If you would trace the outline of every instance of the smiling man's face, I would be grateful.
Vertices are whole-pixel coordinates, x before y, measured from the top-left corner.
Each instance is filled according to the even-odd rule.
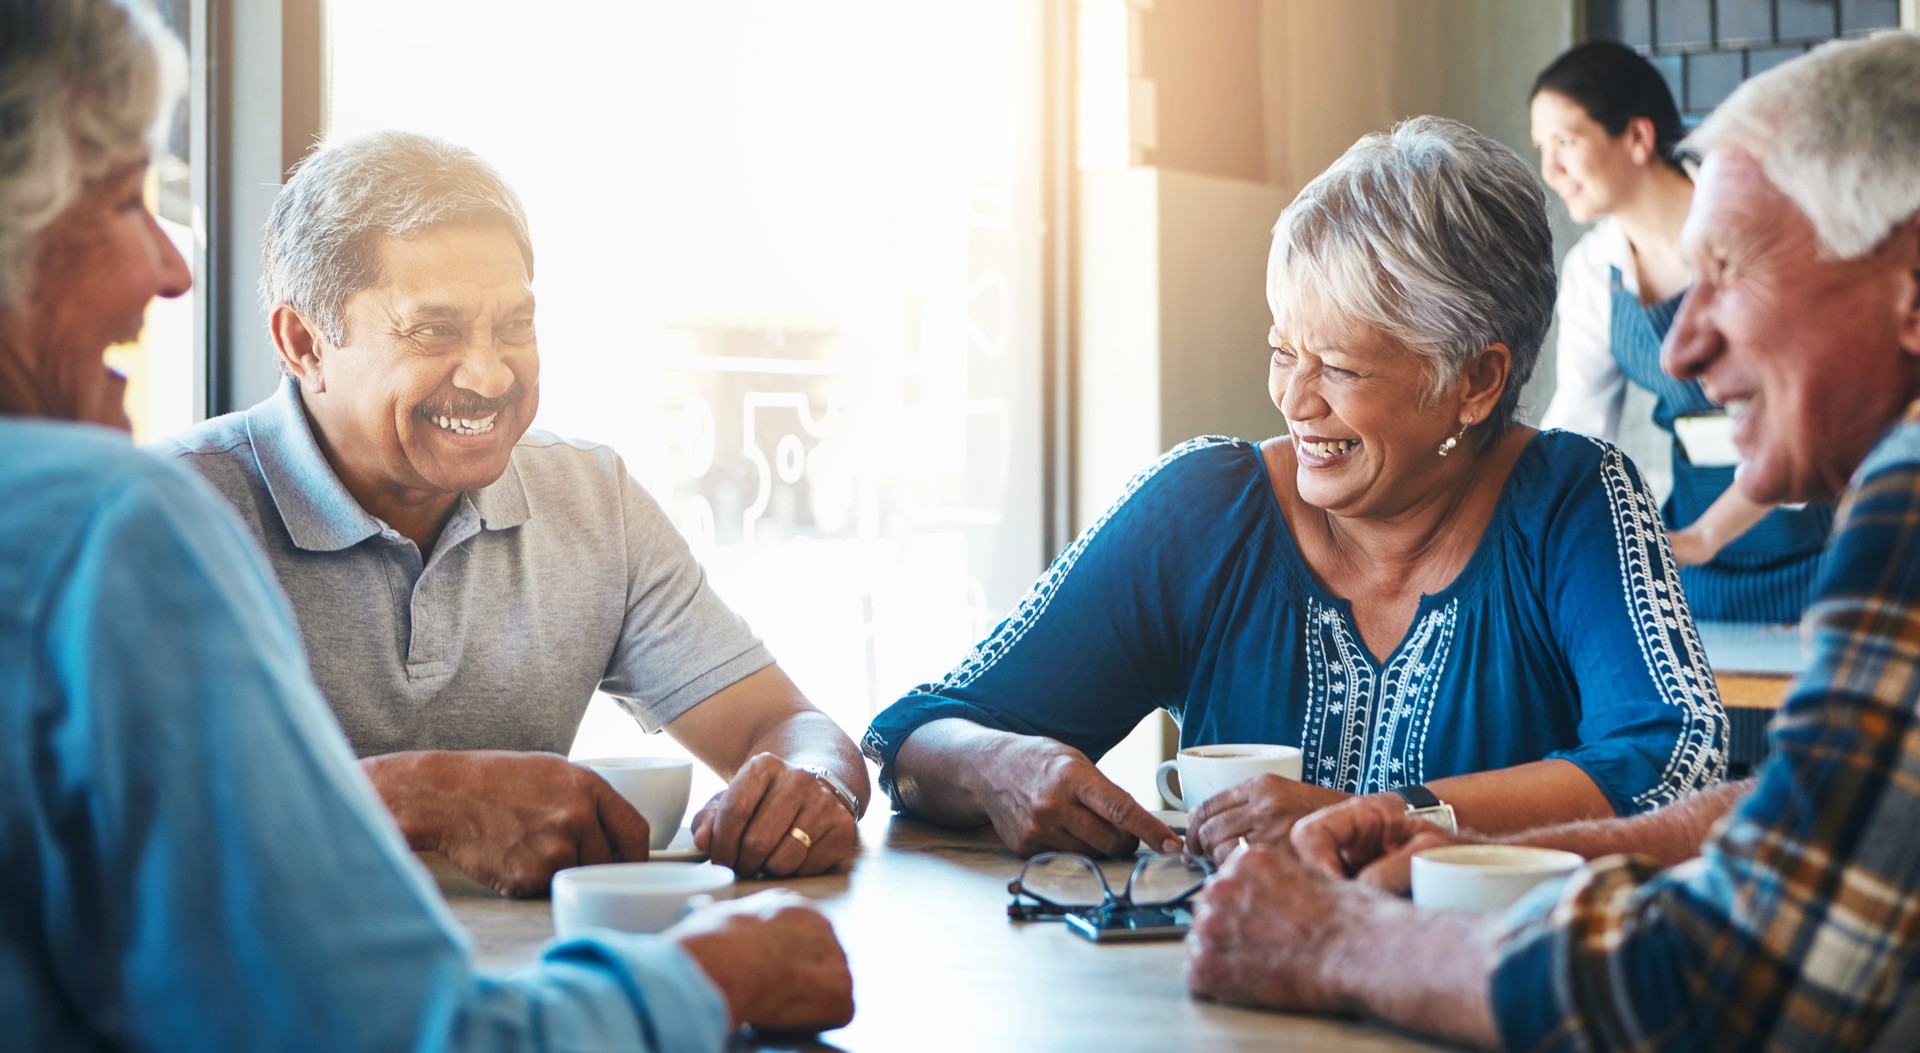
[[[341,347],[319,347],[320,388],[309,385],[307,404],[330,462],[356,496],[378,490],[413,502],[483,488],[502,476],[514,445],[531,424],[538,405],[538,360],[533,297],[526,263],[512,234],[490,225],[436,227],[411,240],[386,236],[377,249],[383,281],[350,296],[344,305],[345,341]]]
[[[1823,499],[1837,495],[1877,441],[1920,392],[1915,355],[1902,345],[1902,313],[1911,309],[1914,224],[1904,222],[1884,244],[1858,259],[1822,259],[1813,225],[1751,157],[1731,149],[1713,152],[1702,167],[1681,241],[1694,281],[1663,348],[1663,367],[1675,377],[1700,380],[1710,398],[1728,407],[1735,420],[1734,439],[1744,459],[1737,478],[1744,494],[1763,503]]]

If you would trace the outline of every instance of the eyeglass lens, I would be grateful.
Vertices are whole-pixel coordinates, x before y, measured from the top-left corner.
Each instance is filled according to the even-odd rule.
[[[1211,870],[1204,860],[1184,853],[1170,853],[1143,857],[1135,867],[1129,879],[1125,898],[1135,906],[1155,906],[1177,902],[1191,896],[1207,879]]]
[[[1029,859],[1018,880],[1018,886],[1022,892],[1062,908],[1091,907],[1101,905],[1111,897],[1103,875],[1093,861],[1084,856],[1067,853],[1046,853]]]

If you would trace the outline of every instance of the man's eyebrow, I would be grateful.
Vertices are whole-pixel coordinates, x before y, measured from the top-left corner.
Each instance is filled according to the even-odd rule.
[[[474,315],[473,309],[446,302],[428,300],[400,304],[395,312],[398,316],[410,323],[434,321],[465,321]],[[503,313],[509,316],[518,317],[533,314],[536,300],[531,292],[511,303]]]
[[[451,304],[434,302],[424,302],[404,305],[399,312],[408,321],[462,320],[467,316],[467,312]]]

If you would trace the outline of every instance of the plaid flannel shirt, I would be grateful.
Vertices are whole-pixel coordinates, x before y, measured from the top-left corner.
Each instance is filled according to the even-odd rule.
[[[1872,1041],[1896,1009],[1920,988],[1920,723],[1920,402],[1873,450],[1848,489],[1803,626],[1811,659],[1769,730],[1773,749],[1753,793],[1716,827],[1697,859],[1662,872],[1622,856],[1597,861],[1554,892],[1539,889],[1506,919],[1490,996],[1508,1050],[1858,1049]]]

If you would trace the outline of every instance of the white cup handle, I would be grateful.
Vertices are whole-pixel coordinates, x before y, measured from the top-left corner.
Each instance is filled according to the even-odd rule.
[[[1161,762],[1156,773],[1156,779],[1159,791],[1162,797],[1176,809],[1185,810],[1186,806],[1181,795],[1175,792],[1170,783],[1170,777],[1178,772],[1177,762],[1173,760]]]

